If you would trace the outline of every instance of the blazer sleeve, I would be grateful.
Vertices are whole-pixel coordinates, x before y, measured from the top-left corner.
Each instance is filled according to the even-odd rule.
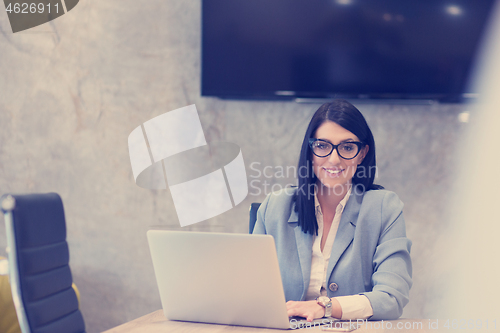
[[[383,197],[381,208],[381,227],[379,238],[373,258],[372,291],[363,293],[370,300],[373,310],[373,316],[369,319],[376,320],[389,320],[398,318],[402,315],[403,307],[409,302],[409,291],[412,285],[412,267],[410,255],[411,242],[406,236],[406,230],[402,210],[403,205],[395,193],[389,192]]]

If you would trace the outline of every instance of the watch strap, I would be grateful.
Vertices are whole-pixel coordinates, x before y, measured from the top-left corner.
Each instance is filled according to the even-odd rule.
[[[317,303],[325,309],[325,312],[324,317],[331,317],[332,311],[332,302],[330,298],[325,296],[318,296],[320,297],[316,298]]]

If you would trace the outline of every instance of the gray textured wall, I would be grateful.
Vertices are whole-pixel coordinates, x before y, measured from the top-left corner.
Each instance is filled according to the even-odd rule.
[[[167,1],[98,0],[82,0],[78,6],[66,15],[48,24],[16,34],[11,33],[6,13],[0,12],[0,191],[17,193],[54,191],[62,196],[65,206],[73,274],[82,295],[82,308],[89,332],[101,331],[161,308],[146,239],[146,232],[150,226],[159,225],[169,228],[179,228],[169,191],[141,189],[134,183],[128,155],[127,138],[130,132],[141,123],[165,112],[195,103],[208,141],[231,141],[241,146],[252,187],[246,200],[236,208],[217,217],[184,229],[246,232],[248,207],[251,202],[261,201],[270,187],[265,188],[264,181],[281,186],[294,183],[294,177],[281,178],[276,168],[296,165],[298,150],[308,119],[319,105],[276,102],[226,101],[200,97],[200,1],[171,0]],[[432,258],[434,243],[444,227],[443,208],[448,201],[456,161],[456,141],[467,127],[456,116],[469,107],[462,105],[434,105],[426,106],[357,104],[371,126],[377,142],[379,169],[378,183],[398,193],[405,204],[408,235],[413,240],[414,284],[411,301],[405,311],[405,317],[423,317],[431,315],[433,290],[429,287],[436,278],[425,263]],[[267,179],[257,173],[269,165],[274,177]],[[3,225],[0,229],[1,254],[5,245]]]

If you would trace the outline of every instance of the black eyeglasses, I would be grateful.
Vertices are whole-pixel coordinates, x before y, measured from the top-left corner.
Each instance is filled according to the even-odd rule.
[[[365,145],[364,143],[351,141],[349,142],[343,142],[337,145],[333,145],[333,144],[327,141],[321,139],[309,138],[309,144],[314,154],[319,157],[326,157],[330,155],[336,149],[339,156],[344,159],[349,160],[354,158],[358,155],[361,150]]]

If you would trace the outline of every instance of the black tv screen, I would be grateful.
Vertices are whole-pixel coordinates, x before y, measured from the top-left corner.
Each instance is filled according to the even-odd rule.
[[[450,102],[461,101],[468,88],[468,79],[494,0],[229,0],[202,0],[202,74],[201,85],[202,95],[233,99],[280,99],[317,98],[432,99]]]

